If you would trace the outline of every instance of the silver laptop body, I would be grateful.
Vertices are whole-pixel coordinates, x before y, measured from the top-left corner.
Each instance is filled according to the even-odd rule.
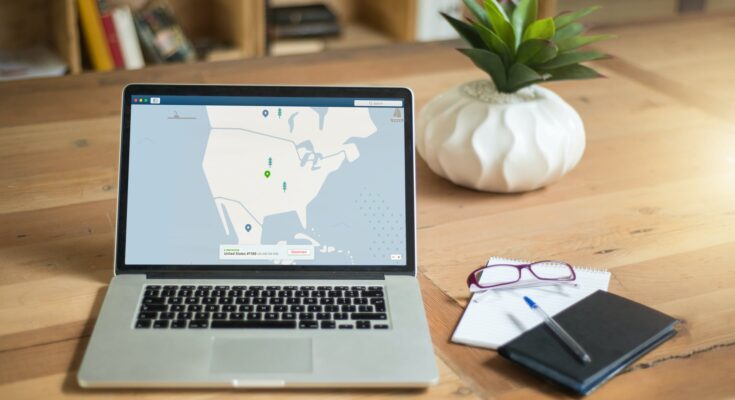
[[[416,274],[416,246],[412,92],[400,88],[289,87],[134,84],[124,88],[115,270],[77,377],[82,387],[422,387],[437,383],[438,375]]]

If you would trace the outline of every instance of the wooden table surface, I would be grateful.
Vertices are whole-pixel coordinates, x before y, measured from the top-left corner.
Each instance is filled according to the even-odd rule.
[[[616,58],[596,64],[608,79],[548,84],[578,110],[585,122],[589,146],[579,166],[561,181],[545,189],[519,195],[496,195],[465,190],[433,175],[421,160],[418,164],[418,239],[421,283],[441,375],[440,384],[425,391],[397,390],[239,391],[230,390],[126,391],[81,390],[76,383],[76,372],[112,272],[119,123],[120,89],[128,82],[152,82],[405,85],[414,88],[418,108],[450,86],[483,76],[447,44],[413,45],[277,59],[155,67],[147,69],[0,84],[0,398],[98,398],[135,396],[149,398],[220,398],[234,396],[261,398],[374,398],[404,396],[422,398],[562,398],[566,395],[489,351],[451,344],[447,341],[469,297],[463,280],[469,271],[492,255],[531,259],[553,258],[612,270],[611,291],[656,308],[683,320],[680,333],[592,395],[592,399],[649,398],[686,399],[735,398],[735,81],[732,39],[735,35],[735,14],[613,29],[620,39],[599,45]]]

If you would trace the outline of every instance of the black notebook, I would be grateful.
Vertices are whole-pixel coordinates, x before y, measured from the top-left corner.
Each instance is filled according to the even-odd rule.
[[[593,360],[588,364],[582,363],[553,333],[545,324],[539,325],[500,347],[498,351],[501,355],[551,380],[582,394],[588,394],[639,358],[676,334],[675,327],[677,320],[667,315],[635,302],[604,291],[596,291],[553,317],[587,352]],[[539,298],[539,306],[543,309],[543,299]]]

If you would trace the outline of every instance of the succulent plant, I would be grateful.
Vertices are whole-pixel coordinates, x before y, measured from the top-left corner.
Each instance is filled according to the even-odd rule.
[[[466,6],[474,18],[466,22],[442,13],[442,15],[472,48],[457,49],[471,59],[474,64],[490,76],[499,92],[512,93],[522,88],[536,83],[560,80],[597,78],[601,76],[598,72],[579,63],[605,58],[606,54],[596,51],[581,51],[580,48],[591,43],[611,38],[611,35],[583,35],[584,26],[576,20],[600,8],[596,5],[573,12],[562,13],[553,18],[537,19],[538,0],[484,0],[484,7],[475,0],[463,0]]]

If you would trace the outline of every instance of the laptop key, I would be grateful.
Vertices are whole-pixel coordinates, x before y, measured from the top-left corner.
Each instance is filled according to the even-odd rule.
[[[293,298],[289,298],[286,300],[286,304],[293,305],[297,305],[301,304],[301,299],[299,298],[291,297]]]
[[[252,304],[261,305],[267,304],[267,298],[259,297],[261,298],[253,298],[252,300]]]
[[[235,301],[236,304],[250,304],[250,298],[244,297],[240,298],[237,298]]]
[[[193,285],[183,285],[179,288],[181,289],[188,290],[194,290],[197,288]],[[201,286],[200,288],[202,288]]]
[[[203,297],[201,301],[201,304],[215,304],[216,302],[216,298],[212,297]]]
[[[161,329],[168,328],[169,326],[169,321],[167,320],[158,320],[154,322],[153,327],[155,329]]]
[[[204,310],[208,312],[218,312],[219,310],[219,306],[217,305],[206,305]]]
[[[346,313],[334,313],[334,319],[337,320],[347,320],[348,318],[348,314]]]
[[[167,320],[174,319],[175,313],[173,312],[163,312],[159,314],[159,319],[163,320]]]
[[[259,320],[262,318],[262,314],[257,312],[251,312],[247,314],[247,319],[250,320]]]
[[[299,322],[299,328],[302,329],[314,329],[318,328],[318,321],[313,321],[303,320]]]
[[[311,312],[321,312],[322,310],[322,306],[316,305],[309,305],[307,308],[308,311]]]
[[[294,313],[285,313],[281,314],[281,319],[284,320],[295,320],[296,318],[296,314]]]
[[[312,313],[300,313],[299,315],[299,319],[302,320],[313,320],[314,318],[314,314]]]
[[[301,305],[294,305],[290,306],[290,311],[293,312],[303,312],[305,311],[305,307]]]
[[[390,327],[386,324],[376,324],[372,326],[374,327],[372,328],[377,329],[387,329]]]
[[[317,298],[304,298],[302,302],[306,305],[311,305],[319,303]]]
[[[316,319],[319,320],[327,320],[331,319],[331,314],[329,313],[317,313],[316,315]]]
[[[221,306],[221,311],[226,312],[233,312],[237,310],[237,306],[233,305],[225,305]]]
[[[366,291],[362,292],[362,296],[365,297],[384,297],[384,293],[381,289],[381,291]]]
[[[372,312],[373,310],[373,306],[367,305],[362,305],[358,306],[358,311],[361,312]]]
[[[387,315],[384,313],[354,313],[352,314],[351,315],[351,319],[354,320],[387,320]]]
[[[242,320],[245,318],[245,314],[241,312],[234,312],[229,314],[229,318],[232,320]]]
[[[278,313],[275,313],[269,312],[264,314],[264,319],[267,320],[277,320],[278,318]]]
[[[356,324],[356,328],[359,329],[370,329],[370,321],[357,321]]]
[[[180,320],[189,320],[193,318],[193,314],[190,312],[179,312],[177,315],[177,319]]]
[[[214,319],[220,320],[222,319],[226,319],[227,315],[226,313],[222,312],[217,312],[212,315],[213,320]]]
[[[186,320],[175,320],[171,322],[171,328],[175,329],[179,329],[186,328],[186,326],[188,321]]]
[[[353,329],[353,326],[351,325],[339,325],[338,328],[341,329]]]
[[[205,320],[193,320],[189,322],[189,328],[194,329],[203,329],[208,327],[209,325],[209,321]]]
[[[149,304],[142,304],[140,310],[142,312],[163,312],[168,311],[168,306],[164,305],[153,304],[147,305]]]
[[[220,328],[229,329],[259,329],[257,328],[266,329],[295,329],[297,326],[295,321],[264,321],[242,320],[216,320],[212,322],[211,328],[216,329]]]
[[[205,320],[209,319],[210,313],[208,312],[199,312],[195,314],[195,319],[198,320]]]
[[[194,312],[201,312],[202,310],[202,306],[200,305],[191,305],[187,306],[187,311]]]
[[[324,311],[327,312],[338,312],[339,310],[339,306],[333,305],[325,305],[324,307]]]
[[[160,297],[148,297],[148,296],[143,298],[143,304],[165,304],[165,299]]]
[[[270,306],[268,305],[259,305],[257,306],[256,307],[256,311],[259,312],[270,312]]]
[[[242,305],[238,307],[238,311],[243,312],[252,312],[254,308],[254,306],[250,305]]]
[[[155,319],[157,315],[157,313],[155,312],[140,312],[138,318],[141,319]]]
[[[150,328],[152,323],[152,320],[138,320],[136,323],[135,327],[136,329],[145,328]]]
[[[273,311],[276,312],[285,312],[288,310],[288,306],[282,305],[277,305],[273,306]]]
[[[341,311],[344,312],[354,312],[356,311],[356,307],[352,305],[345,305],[341,306]]]
[[[160,295],[160,291],[158,290],[145,290],[144,292],[144,296],[153,297],[157,297]]]
[[[367,305],[368,303],[368,299],[366,298],[353,298],[352,300],[352,304],[357,305]]]
[[[148,290],[160,290],[161,288],[161,286],[159,285],[147,285],[145,288]]]
[[[317,290],[322,291],[327,291],[332,290],[332,287],[330,286],[319,286],[318,285]]]
[[[323,329],[333,329],[336,327],[336,323],[333,321],[321,321],[320,327]]]
[[[171,305],[170,307],[170,311],[174,312],[178,312],[186,310],[184,305]]]

